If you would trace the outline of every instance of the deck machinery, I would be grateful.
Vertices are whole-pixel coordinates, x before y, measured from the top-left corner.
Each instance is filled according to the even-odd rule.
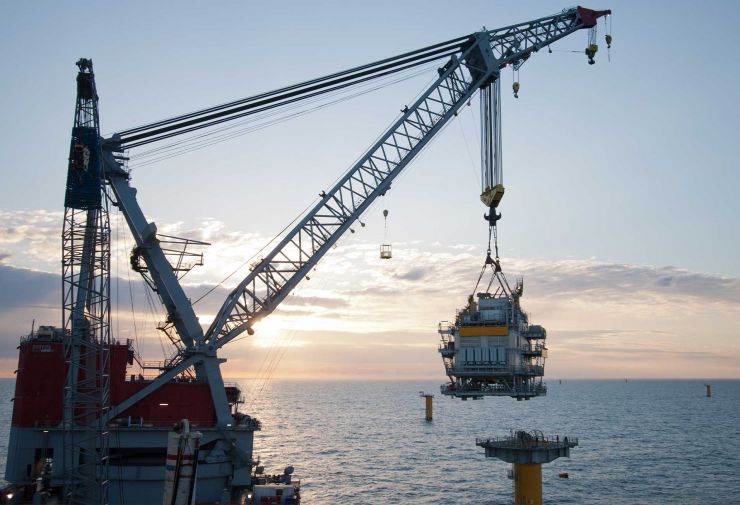
[[[163,499],[168,431],[184,417],[201,434],[194,503],[246,503],[267,484],[290,485],[290,473],[265,477],[253,455],[253,433],[261,428],[259,421],[238,410],[242,394],[236,385],[223,383],[218,350],[244,332],[252,335],[254,324],[274,311],[378,196],[384,195],[398,175],[476,92],[489,89],[508,65],[517,70],[533,54],[579,29],[592,28],[606,12],[577,7],[535,20],[494,30],[485,30],[363,66],[266,93],[101,137],[92,60],[78,61],[77,104],[69,158],[63,241],[64,315],[60,327],[44,326],[21,339],[5,479],[12,483],[0,499],[20,503],[159,504]],[[125,156],[130,149],[182,135],[195,142],[214,126],[339,90],[434,61],[441,61],[436,79],[329,190],[321,191],[319,199],[233,289],[207,329],[200,324],[192,304],[179,281],[189,240],[159,235],[156,224],[147,220],[136,198]],[[141,274],[164,308],[163,322],[157,327],[172,341],[172,355],[154,367],[155,377],[144,376],[145,362],[134,353],[131,343],[110,334],[110,207],[120,210],[136,244],[131,253],[131,269]],[[517,307],[519,294],[503,303],[498,297],[481,298],[461,313],[450,339],[466,345],[464,357],[453,345],[450,360],[457,367],[498,359],[500,349],[540,340]],[[297,495],[284,493],[267,501],[286,505]],[[474,320],[495,311],[499,320]],[[481,344],[468,347],[467,338],[478,338]],[[526,365],[530,360],[510,361],[506,363]],[[130,369],[137,361],[142,373]],[[494,339],[509,338],[511,345]]]

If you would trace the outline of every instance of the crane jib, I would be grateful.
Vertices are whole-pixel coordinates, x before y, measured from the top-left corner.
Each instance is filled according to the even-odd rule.
[[[165,306],[170,320],[183,322],[177,330],[187,347],[204,340],[212,347],[220,347],[243,331],[250,330],[252,323],[272,312],[376,198],[388,190],[393,179],[403,170],[474,92],[496,79],[502,69],[510,65],[516,69],[535,52],[577,30],[593,26],[597,19],[611,11],[594,11],[580,7],[565,10],[554,15],[498,29],[480,32],[360,67],[253,97],[125,131],[105,141],[114,152],[132,146],[125,141],[164,138],[238,117],[257,107],[278,107],[332,87],[348,85],[442,56],[449,58],[439,71],[439,77],[414,104],[405,108],[402,115],[334,186],[322,194],[322,198],[228,296],[205,335],[192,329],[197,326],[191,320],[192,307],[179,307],[190,302],[177,295]],[[150,271],[157,269],[157,244],[155,240],[147,246],[152,250],[143,259]],[[134,233],[140,233],[147,223],[143,223]],[[175,279],[164,284],[177,283]]]
[[[337,85],[344,87],[354,85],[404,70],[408,68],[463,52],[475,34],[453,39],[382,60],[275,90],[153,123],[121,131],[116,134],[119,144],[125,148],[132,148],[172,137],[240,118],[248,114],[250,110],[259,109],[269,104],[285,105],[336,89]],[[598,18],[610,14],[610,10],[596,11],[579,6],[562,12],[556,15],[487,32],[490,36],[492,43],[500,35],[508,36],[516,34],[522,35],[525,39],[532,35],[534,28],[538,26],[550,29],[555,23],[576,19],[580,22],[579,28],[586,28],[594,26]],[[553,43],[558,38],[551,38],[547,43]],[[525,58],[529,56],[529,51],[524,51]]]
[[[469,38],[460,57],[452,56],[448,63],[440,69],[440,78],[426,90],[415,104],[404,109],[402,117],[383,135],[331,190],[322,193],[322,199],[249,274],[231,293],[206,333],[206,341],[218,348],[245,331],[250,331],[253,323],[271,313],[374,200],[388,189],[392,181],[469,98],[479,88],[495,80],[506,65],[519,65],[537,50],[577,30],[591,26],[595,19],[610,12],[573,8],[556,15],[498,30],[477,33]]]

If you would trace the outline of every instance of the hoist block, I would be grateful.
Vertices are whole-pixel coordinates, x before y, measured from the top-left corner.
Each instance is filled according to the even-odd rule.
[[[482,202],[488,207],[490,208],[491,206],[495,207],[499,204],[503,197],[505,189],[502,184],[497,184],[493,187],[489,187],[484,190],[480,197]]]

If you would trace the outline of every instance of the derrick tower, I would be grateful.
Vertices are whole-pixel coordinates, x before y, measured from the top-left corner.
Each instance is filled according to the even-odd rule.
[[[62,241],[63,288],[63,343],[67,367],[63,406],[64,488],[64,503],[107,504],[108,434],[104,416],[109,407],[110,295],[110,235],[109,206],[103,174],[98,112],[98,101],[91,59],[78,60],[76,109],[69,156]]]

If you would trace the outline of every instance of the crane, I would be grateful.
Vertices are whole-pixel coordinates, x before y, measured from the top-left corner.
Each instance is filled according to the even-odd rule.
[[[104,490],[88,493],[96,483],[117,481],[127,489],[127,499],[142,503],[159,501],[163,475],[146,463],[162,456],[167,439],[161,430],[186,416],[201,430],[202,475],[197,482],[198,501],[238,502],[255,483],[263,481],[252,456],[253,432],[260,429],[260,422],[237,410],[240,393],[236,386],[223,383],[218,350],[242,333],[253,334],[255,323],[270,315],[377,198],[385,194],[396,178],[456,113],[481,89],[489,98],[505,67],[520,68],[534,53],[581,29],[589,29],[610,12],[573,7],[553,15],[492,30],[484,30],[323,77],[101,137],[97,112],[97,93],[90,59],[78,62],[78,105],[71,149],[65,219],[65,257],[70,265],[65,278],[65,325],[61,332],[50,328],[21,342],[21,359],[30,360],[18,375],[16,397],[32,384],[34,366],[41,368],[33,346],[46,341],[52,355],[60,345],[65,349],[57,365],[65,370],[64,399],[59,416],[40,424],[30,414],[14,413],[6,479],[22,487],[42,475],[47,490],[63,488],[67,503],[117,503],[120,498]],[[155,223],[148,221],[138,202],[126,163],[128,150],[216,126],[254,114],[306,100],[438,60],[437,77],[359,159],[330,189],[320,192],[320,198],[230,292],[210,326],[204,331],[179,280],[182,257],[191,241],[159,234]],[[126,364],[133,363],[130,343],[111,342],[109,326],[109,245],[108,204],[119,208],[135,241],[130,263],[158,296],[167,314],[162,328],[177,347],[174,357],[158,365],[156,378],[126,377]],[[49,398],[21,396],[13,407],[27,413]],[[53,461],[43,475],[36,470],[42,457]],[[592,60],[597,46],[591,40],[585,54]],[[179,244],[178,261],[172,261],[173,248],[164,244]],[[121,471],[105,476],[107,465],[116,465]],[[66,455],[61,464],[48,453]],[[107,432],[115,430],[115,446]]]

